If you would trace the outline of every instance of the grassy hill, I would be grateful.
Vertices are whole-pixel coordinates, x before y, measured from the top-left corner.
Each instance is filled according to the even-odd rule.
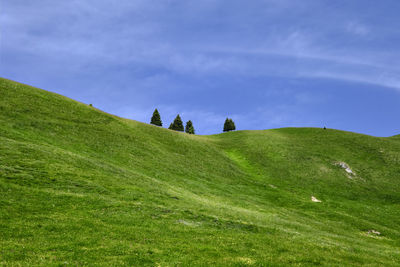
[[[261,131],[239,131],[210,136],[193,136],[117,117],[59,95],[0,78],[0,265],[19,266],[33,265],[176,266],[216,265],[223,266],[347,265],[396,266],[400,261],[400,137],[381,138],[328,129],[290,128]],[[347,163],[355,174],[348,174],[339,162]],[[311,202],[312,195],[323,202]]]

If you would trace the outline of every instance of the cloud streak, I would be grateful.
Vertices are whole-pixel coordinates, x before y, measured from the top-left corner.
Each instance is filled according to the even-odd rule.
[[[239,0],[227,1],[167,1],[123,0],[116,2],[108,0],[76,0],[57,2],[46,0],[31,2],[16,0],[3,3],[3,11],[0,15],[1,31],[1,59],[0,70],[3,76],[46,88],[58,88],[59,92],[84,101],[96,102],[109,112],[122,115],[139,114],[137,119],[145,121],[145,114],[156,106],[187,113],[193,118],[197,112],[200,126],[208,133],[219,130],[216,124],[205,123],[213,117],[220,119],[231,113],[246,122],[255,113],[255,109],[261,107],[266,117],[265,126],[281,126],[298,121],[305,124],[318,122],[320,118],[310,115],[300,102],[292,104],[307,115],[293,117],[291,109],[278,107],[287,107],[282,93],[274,99],[281,104],[263,108],[260,91],[287,90],[307,94],[311,91],[321,91],[321,87],[315,88],[323,80],[324,88],[329,88],[338,81],[351,85],[355,88],[364,85],[377,91],[389,89],[397,93],[400,89],[400,67],[397,63],[400,59],[398,48],[400,32],[392,26],[400,21],[394,11],[400,4],[392,1],[390,10],[383,4],[371,4],[360,1],[349,2],[341,0],[335,4],[325,3],[316,0],[300,1],[273,0],[244,2]],[[235,106],[224,104],[224,98],[242,107],[241,111]],[[245,123],[249,129],[257,123]]]
[[[42,17],[34,14],[35,6],[17,4],[12,7],[26,18],[21,22],[17,16],[5,14],[0,19],[8,30],[10,40],[2,45],[4,50],[17,50],[33,54],[37,53],[52,58],[57,58],[61,61],[70,61],[74,59],[74,68],[100,62],[104,64],[136,64],[145,67],[159,67],[170,71],[184,73],[197,73],[236,72],[242,75],[253,75],[256,69],[268,74],[272,70],[282,76],[298,75],[342,78],[348,80],[360,81],[365,69],[378,70],[378,74],[371,77],[369,73],[365,80],[374,79],[373,84],[398,89],[398,83],[382,77],[382,73],[392,72],[391,76],[400,75],[400,69],[393,66],[376,52],[365,49],[360,52],[359,47],[348,46],[344,52],[341,45],[333,46],[327,43],[316,32],[311,32],[304,26],[297,26],[293,29],[280,31],[274,27],[260,40],[254,43],[241,40],[228,44],[217,37],[221,32],[208,31],[190,32],[176,24],[183,20],[195,24],[189,29],[204,24],[195,13],[203,12],[210,17],[219,12],[225,2],[219,1],[206,1],[201,4],[184,4],[177,1],[149,3],[142,1],[122,1],[111,6],[109,1],[86,1],[66,1],[60,5],[45,0]],[[359,36],[374,35],[365,25],[353,20],[346,23],[344,31]],[[292,5],[287,2],[267,1],[268,5],[252,5],[255,7],[274,10],[275,16],[280,16]],[[271,66],[267,60],[273,57],[281,57],[283,64]],[[239,12],[228,10],[232,12],[224,20],[245,16]],[[338,68],[330,67],[335,64],[347,67],[348,75],[343,75]],[[187,14],[175,17],[168,14],[175,10],[184,10]],[[256,56],[265,57],[265,61],[250,60]],[[184,34],[184,38],[178,38],[179,30]],[[228,31],[227,39],[232,38],[232,31]],[[259,22],[250,20],[251,24],[259,26]],[[322,67],[323,71],[313,71]],[[239,4],[235,0],[233,6]]]

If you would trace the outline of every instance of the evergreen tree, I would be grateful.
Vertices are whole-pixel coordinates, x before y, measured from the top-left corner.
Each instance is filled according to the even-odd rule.
[[[230,130],[234,131],[235,129],[236,131],[236,127],[235,124],[231,118],[230,120]]]
[[[162,126],[162,123],[160,115],[157,109],[156,108],[154,112],[153,113],[153,117],[152,115],[151,121],[150,123],[157,126]]]
[[[174,130],[173,129],[173,123],[171,123],[168,129]]]
[[[232,119],[227,118],[225,121],[223,129],[223,133],[224,132],[232,131],[236,129],[236,127]]]
[[[190,119],[186,124],[185,128],[185,132],[189,134],[195,134],[195,132],[192,121]]]
[[[225,132],[229,131],[230,127],[229,119],[227,118],[226,118],[223,129],[223,132]]]
[[[182,131],[183,133],[184,129],[183,123],[182,121],[179,114],[178,114],[174,120],[175,121],[171,124],[170,128],[171,127],[170,129],[177,131]]]

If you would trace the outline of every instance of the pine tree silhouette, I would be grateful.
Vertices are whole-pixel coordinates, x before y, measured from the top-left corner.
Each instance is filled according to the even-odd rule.
[[[183,133],[184,129],[183,123],[182,121],[179,114],[178,114],[174,120],[170,127],[170,129],[177,131],[182,131]]]
[[[185,132],[189,134],[195,134],[195,132],[192,121],[190,119],[186,124],[185,128]]]
[[[157,109],[154,110],[156,111],[154,111],[152,116],[151,121],[150,123],[154,125],[161,126],[162,126],[162,123],[160,115]]]

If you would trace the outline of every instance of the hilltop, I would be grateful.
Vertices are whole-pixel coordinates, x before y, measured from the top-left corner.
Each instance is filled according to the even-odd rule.
[[[349,265],[396,266],[400,260],[400,137],[381,138],[330,129],[304,128],[288,128],[258,131],[238,131],[209,136],[190,135],[114,116],[87,105],[53,93],[4,79],[0,81],[0,265],[122,265],[139,266],[252,265],[256,266],[303,265]],[[312,196],[322,202],[312,202]],[[345,170],[344,163],[352,173]]]

